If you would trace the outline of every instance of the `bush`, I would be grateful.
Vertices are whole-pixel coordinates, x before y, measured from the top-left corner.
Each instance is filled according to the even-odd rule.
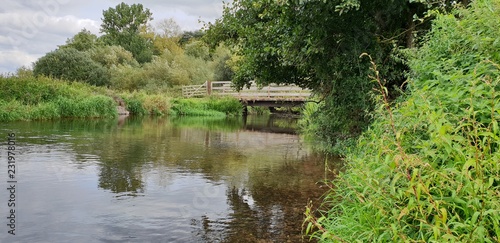
[[[230,115],[241,114],[242,110],[242,106],[236,99],[226,98],[210,98],[208,99],[174,99],[172,102],[171,114],[177,115],[200,116],[223,116]]]
[[[362,135],[356,147],[347,154],[348,169],[334,182],[335,188],[325,199],[332,208],[322,217],[317,219],[308,211],[308,233],[314,225],[318,230],[315,235],[325,241],[362,242],[498,242],[500,238],[500,132],[498,124],[500,116],[500,56],[497,52],[500,48],[500,0],[477,0],[472,3],[470,10],[459,9],[452,15],[441,15],[435,20],[426,44],[415,53],[410,62],[413,73],[413,80],[410,84],[411,92],[395,107],[390,108],[386,92],[382,90],[382,103],[376,114],[376,120],[369,130]]]
[[[0,77],[0,92],[0,121],[30,120],[53,119],[63,117],[112,117],[116,116],[116,103],[109,97],[105,95],[110,92],[100,88],[94,87],[80,83],[67,83],[63,81],[42,77],[10,77],[8,78]]]
[[[98,86],[104,86],[109,84],[109,78],[107,70],[98,63],[92,60],[88,54],[72,48],[65,48],[63,49],[59,49],[48,53],[35,62],[33,72],[35,76],[45,75],[44,76],[73,81],[79,81]]]
[[[223,98],[215,97],[210,97],[207,104],[207,109],[213,110],[225,113],[227,115],[239,115],[241,114],[243,110],[243,106],[242,105],[237,99],[229,97],[221,97]]]
[[[122,94],[121,96],[125,102],[126,104],[126,108],[131,114],[136,115],[144,115],[148,114],[148,111],[143,106],[145,94],[143,93],[133,92],[135,93]]]
[[[28,119],[28,112],[26,111],[26,107],[24,106],[19,102],[15,100],[8,102],[0,99],[0,121],[9,121],[24,120]]]
[[[143,105],[145,109],[149,114],[156,115],[165,115],[169,113],[170,109],[170,102],[168,98],[166,96],[162,95],[147,95],[145,99]]]
[[[113,66],[124,65],[128,65],[136,67],[140,64],[136,61],[131,53],[120,46],[100,46],[90,49],[88,52],[93,61],[100,63],[103,67],[110,68]]]

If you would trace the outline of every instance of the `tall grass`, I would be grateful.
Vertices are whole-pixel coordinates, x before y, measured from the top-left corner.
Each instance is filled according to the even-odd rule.
[[[120,95],[124,100],[126,104],[126,108],[131,114],[136,115],[153,115],[162,116],[170,113],[171,105],[170,99],[167,95],[159,94],[149,95],[145,92],[133,92],[131,93],[123,93]]]
[[[71,117],[85,118],[92,117],[115,117],[117,114],[113,99],[105,95],[108,92],[104,89],[94,87],[80,83],[68,83],[64,81],[41,77],[25,77],[21,78],[17,77],[0,77],[0,112],[0,121],[31,120],[38,120]]]
[[[231,98],[219,98],[189,99],[177,98],[173,99],[164,93],[149,94],[144,91],[118,94],[112,90],[104,88],[100,88],[77,82],[70,82],[43,77],[34,77],[29,75],[21,77],[0,77],[0,121],[35,120],[53,119],[70,117],[77,118],[102,117],[117,117],[116,104],[112,97],[120,97],[125,101],[127,110],[135,115],[155,115],[159,116],[166,115],[207,116],[216,116],[221,117],[241,114],[242,107],[238,100]]]
[[[306,233],[316,232],[311,235],[325,242],[500,242],[500,130],[498,124],[500,120],[500,36],[500,0],[476,0],[468,10],[458,10],[452,15],[440,15],[435,21],[427,42],[410,60],[412,70],[411,93],[403,97],[398,104],[389,104],[386,90],[380,84],[379,108],[376,113],[376,120],[369,130],[362,135],[354,149],[346,155],[348,167],[333,184],[335,188],[324,200],[332,208],[317,219],[308,208],[306,224]],[[372,78],[379,84],[383,82],[377,74]],[[378,73],[374,64],[374,72]]]
[[[171,114],[175,115],[198,116],[216,116],[237,115],[241,114],[243,109],[239,101],[233,98],[210,98],[196,99],[174,99],[172,102]]]

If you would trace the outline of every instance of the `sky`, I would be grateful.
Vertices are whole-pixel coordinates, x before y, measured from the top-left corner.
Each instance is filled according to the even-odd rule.
[[[0,73],[12,73],[22,66],[31,67],[31,64],[46,53],[56,49],[58,45],[63,45],[66,41],[84,28],[98,35],[103,11],[115,6],[122,2],[129,4],[140,3],[151,11],[154,19],[150,24],[154,25],[164,19],[172,18],[186,31],[199,29],[204,25],[198,21],[212,22],[222,15],[222,0],[138,0],[132,1],[124,0],[3,0],[0,6]]]

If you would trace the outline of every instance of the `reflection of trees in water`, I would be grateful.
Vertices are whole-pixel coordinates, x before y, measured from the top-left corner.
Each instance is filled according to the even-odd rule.
[[[276,238],[278,231],[274,230],[272,226],[274,224],[273,219],[276,216],[272,213],[280,213],[271,207],[257,208],[252,206],[248,199],[248,192],[244,189],[239,189],[234,187],[227,190],[228,205],[230,206],[233,212],[228,215],[227,218],[217,219],[211,219],[204,215],[199,221],[193,220],[194,224],[199,230],[195,232],[203,241],[208,242],[267,242],[263,239],[271,239]]]
[[[250,171],[248,184],[247,188],[232,187],[227,189],[227,202],[232,211],[226,219],[211,219],[206,216],[202,217],[199,224],[202,239],[209,242],[299,242],[308,242],[308,239],[302,239],[302,224],[305,207],[310,200],[318,206],[321,195],[326,192],[326,188],[318,184],[324,171],[324,157],[317,155],[304,156],[300,161],[284,161],[282,165],[275,168]]]
[[[243,124],[238,121],[227,133],[222,128],[224,124],[209,120],[199,126],[192,120],[185,120],[194,124],[172,124],[167,121],[142,119],[126,119],[120,128],[114,123],[95,123],[87,121],[63,123],[46,130],[48,135],[56,131],[70,131],[72,139],[71,144],[77,154],[93,154],[99,159],[99,187],[123,195],[135,195],[144,191],[146,178],[145,170],[154,170],[155,174],[171,174],[172,169],[180,169],[189,173],[202,173],[207,180],[223,182],[228,185],[227,196],[227,204],[230,208],[230,214],[223,218],[214,218],[206,216],[194,220],[197,230],[194,234],[208,242],[272,242],[301,241],[301,226],[304,208],[310,198],[313,202],[326,190],[315,184],[324,174],[323,158],[306,155],[308,152],[300,150],[300,146],[289,140],[294,136],[272,133],[264,133],[241,130]],[[213,131],[207,128],[207,124],[216,126],[222,129]],[[247,124],[259,124],[260,121],[251,121]],[[168,176],[157,176],[168,181]],[[196,128],[184,129],[183,125]],[[57,142],[64,138],[56,138]]]
[[[135,196],[135,193],[140,193],[144,192],[143,188],[143,184],[141,178],[141,172],[135,173],[134,168],[123,168],[120,164],[116,163],[111,163],[109,164],[102,164],[99,174],[99,187],[110,190],[115,193],[129,192],[133,194],[128,195],[132,195]]]
[[[133,196],[134,193],[143,192],[142,172],[141,169],[142,165],[144,164],[149,152],[147,148],[148,145],[139,140],[129,139],[115,139],[114,143],[110,144],[106,149],[101,152],[101,160],[99,176],[99,187],[110,190],[115,193],[131,192]]]
[[[95,145],[102,148],[95,148],[100,151],[101,160],[99,176],[99,187],[112,191],[114,193],[128,193],[127,196],[136,196],[136,193],[144,193],[143,177],[143,173],[142,169],[146,162],[155,161],[164,156],[164,152],[168,146],[158,147],[162,144],[165,145],[167,133],[161,131],[163,123],[159,122],[138,123],[137,120],[131,119],[130,124],[127,124],[128,131],[112,133],[102,139],[101,143]]]
[[[253,116],[248,116],[243,119],[244,123],[243,127],[245,130],[265,132],[268,133],[296,134],[297,130],[297,119],[286,117],[282,117],[274,115],[271,115],[266,117],[258,116],[257,117]]]

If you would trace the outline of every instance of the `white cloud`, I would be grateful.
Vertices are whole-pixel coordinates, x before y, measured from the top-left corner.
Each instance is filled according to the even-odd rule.
[[[12,51],[0,51],[0,73],[14,72],[18,68],[22,66],[31,66],[31,63],[37,60],[38,57],[37,57],[26,52],[16,50]]]
[[[198,20],[213,21],[222,14],[222,0],[170,0],[166,1],[146,0],[92,0],[82,1],[60,0],[2,0],[0,7],[0,61],[0,72],[12,72],[22,65],[28,65],[46,53],[55,49],[84,28],[98,35],[101,22],[102,11],[115,6],[123,1],[128,4],[141,3],[152,12],[154,17],[153,26],[162,19],[173,18],[180,25],[183,30],[195,30],[202,27]]]

